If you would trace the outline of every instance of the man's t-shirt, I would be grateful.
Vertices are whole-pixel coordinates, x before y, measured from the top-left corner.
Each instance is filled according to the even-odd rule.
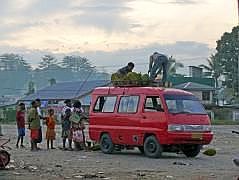
[[[126,75],[130,72],[131,72],[133,71],[129,70],[128,66],[126,66],[122,68],[117,71],[118,74],[122,75]]]
[[[40,127],[40,118],[38,114],[37,109],[33,108],[32,107],[29,111],[28,116],[28,120],[30,129],[39,129]]]
[[[16,115],[17,127],[20,128],[25,128],[25,112],[19,111],[18,111]]]
[[[37,112],[39,116],[40,117],[42,117],[42,113],[41,112],[40,107],[37,107]],[[42,128],[43,126],[43,119],[40,118],[40,125]]]

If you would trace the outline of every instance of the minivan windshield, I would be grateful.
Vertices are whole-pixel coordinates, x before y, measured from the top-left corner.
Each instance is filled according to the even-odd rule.
[[[203,106],[195,96],[189,95],[181,95],[165,94],[164,96],[167,106],[169,113],[176,114],[207,114]]]

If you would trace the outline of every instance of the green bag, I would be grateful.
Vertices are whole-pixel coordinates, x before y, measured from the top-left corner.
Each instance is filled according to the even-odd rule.
[[[77,113],[73,113],[70,117],[69,119],[71,122],[78,123],[80,122],[82,117],[78,114]]]

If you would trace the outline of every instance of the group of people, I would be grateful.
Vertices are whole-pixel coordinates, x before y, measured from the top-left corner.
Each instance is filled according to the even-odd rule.
[[[158,53],[159,52],[155,52],[150,56],[149,61],[149,67],[148,72],[150,79],[151,80],[155,80],[155,78],[159,75],[157,74],[161,74],[162,69],[163,71],[162,82],[164,85],[167,80],[167,75],[168,61],[168,57],[166,55]],[[118,70],[117,73],[121,75],[126,75],[133,70],[135,65],[134,64],[133,62],[129,62],[128,65]]]
[[[57,121],[55,114],[54,109],[48,109],[48,114],[44,117],[41,111],[41,103],[40,99],[35,99],[37,100],[31,102],[31,107],[26,116],[26,108],[24,103],[19,103],[17,111],[16,116],[18,135],[16,146],[17,148],[22,147],[20,148],[25,148],[24,144],[25,128],[25,119],[27,119],[28,127],[30,131],[31,146],[31,150],[34,151],[40,150],[38,144],[42,142],[43,127],[44,121],[47,127],[46,131],[45,138],[47,142],[47,149],[55,149],[53,142],[56,138],[56,132],[55,130]],[[75,144],[76,149],[83,148],[85,142],[84,131],[85,127],[83,121],[83,110],[81,106],[81,101],[75,101],[72,107],[71,100],[65,100],[65,106],[62,111],[61,118],[62,130],[63,150],[73,150],[72,145],[72,140]],[[69,148],[66,148],[66,140],[68,140]],[[20,142],[20,147],[19,145]]]

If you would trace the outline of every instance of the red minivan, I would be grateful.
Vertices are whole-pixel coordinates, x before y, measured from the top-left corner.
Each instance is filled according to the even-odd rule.
[[[90,110],[89,129],[89,135],[92,140],[100,143],[101,150],[105,153],[111,153],[116,149],[136,147],[148,157],[156,158],[161,156],[162,152],[177,152],[181,151],[188,157],[194,157],[198,155],[202,146],[210,143],[213,137],[210,120],[203,106],[197,98],[192,94],[188,92],[176,89],[171,89],[156,87],[101,87],[95,89],[92,94],[92,98]]]

